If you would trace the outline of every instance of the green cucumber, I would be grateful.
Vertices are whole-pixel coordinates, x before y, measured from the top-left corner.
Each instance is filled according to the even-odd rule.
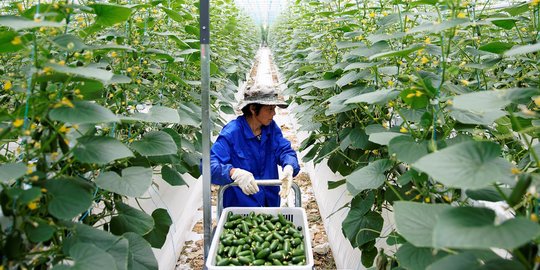
[[[228,258],[223,258],[222,260],[218,261],[217,261],[216,265],[219,266],[225,266],[229,264],[230,263],[230,259]]]
[[[255,257],[257,258],[255,259],[263,259],[267,257],[271,252],[270,248],[265,248],[263,249],[257,253]]]

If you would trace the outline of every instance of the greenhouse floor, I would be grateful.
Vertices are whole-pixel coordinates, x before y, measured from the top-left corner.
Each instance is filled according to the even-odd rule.
[[[316,269],[334,269],[336,268],[328,240],[327,236],[315,197],[309,175],[301,171],[301,172],[295,179],[296,183],[300,186],[302,193],[302,206],[306,211],[312,242],[314,258],[314,265]],[[175,269],[177,270],[192,269],[202,269],[204,264],[203,253],[203,233],[204,229],[203,224],[203,209],[200,208],[193,219],[192,230],[188,233]],[[264,84],[272,84],[277,86],[278,82],[276,69],[271,60],[271,53],[269,49],[264,47],[259,49],[254,66],[250,74],[250,79],[247,83]],[[297,138],[297,132],[294,127],[289,110],[277,108],[274,119],[281,128],[285,137],[290,140],[293,148],[297,150],[300,143]],[[212,186],[212,216],[215,217],[216,208],[217,186]],[[291,195],[289,205],[294,205]],[[214,228],[217,220],[213,220],[213,226]],[[236,96],[242,96],[241,92]],[[301,167],[305,164],[300,163]]]

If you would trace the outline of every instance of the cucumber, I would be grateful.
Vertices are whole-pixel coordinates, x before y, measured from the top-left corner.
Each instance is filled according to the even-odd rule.
[[[239,257],[243,257],[248,256],[252,253],[251,252],[250,250],[244,250],[242,251],[237,253],[238,258]]]
[[[277,249],[279,242],[280,241],[276,239],[273,241],[272,242],[269,248],[272,250],[270,251],[275,251]]]
[[[256,260],[255,260],[251,263],[255,266],[260,266],[265,264],[265,260],[263,259],[258,259]]]
[[[273,259],[272,261],[273,265],[280,266],[282,266],[283,265],[280,260],[276,259]]]
[[[305,256],[303,255],[299,256],[296,256],[291,259],[291,262],[295,264],[302,263],[306,264],[305,263]]]
[[[263,243],[264,241],[264,240],[261,236],[257,234],[253,234],[252,237],[254,240],[260,243]]]
[[[270,248],[265,248],[263,249],[256,254],[256,259],[263,259],[267,257],[270,253],[271,252]]]
[[[526,193],[527,189],[531,183],[532,179],[532,177],[528,174],[522,174],[518,176],[518,181],[508,199],[508,205],[512,207],[518,204],[521,200],[524,194]]]
[[[295,257],[303,255],[302,256],[305,254],[305,251],[301,249],[294,249],[291,253],[292,256]]]
[[[272,253],[268,255],[268,259],[275,260],[273,259],[283,260],[284,256],[284,252],[282,251],[279,251]]]
[[[224,266],[229,264],[230,263],[230,259],[228,258],[223,258],[222,260],[218,261],[217,261],[216,265],[219,266]]]
[[[252,261],[251,258],[243,256],[239,256],[238,259],[239,262],[243,265],[247,265],[251,264]]]

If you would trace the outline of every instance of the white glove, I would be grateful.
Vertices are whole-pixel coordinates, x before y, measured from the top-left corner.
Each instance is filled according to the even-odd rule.
[[[244,194],[249,195],[255,194],[255,193],[259,192],[259,188],[255,181],[253,174],[251,172],[241,169],[235,168],[233,173],[231,177],[234,181],[234,182],[238,184]]]
[[[281,190],[279,193],[280,197],[284,199],[287,198],[291,188],[293,180],[293,168],[291,165],[287,165],[283,168],[283,172],[281,180]]]

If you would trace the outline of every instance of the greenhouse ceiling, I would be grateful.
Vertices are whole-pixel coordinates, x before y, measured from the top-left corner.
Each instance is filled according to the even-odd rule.
[[[257,24],[271,24],[280,13],[288,4],[291,0],[235,0],[235,2],[240,9],[244,10],[247,14],[251,16]]]

